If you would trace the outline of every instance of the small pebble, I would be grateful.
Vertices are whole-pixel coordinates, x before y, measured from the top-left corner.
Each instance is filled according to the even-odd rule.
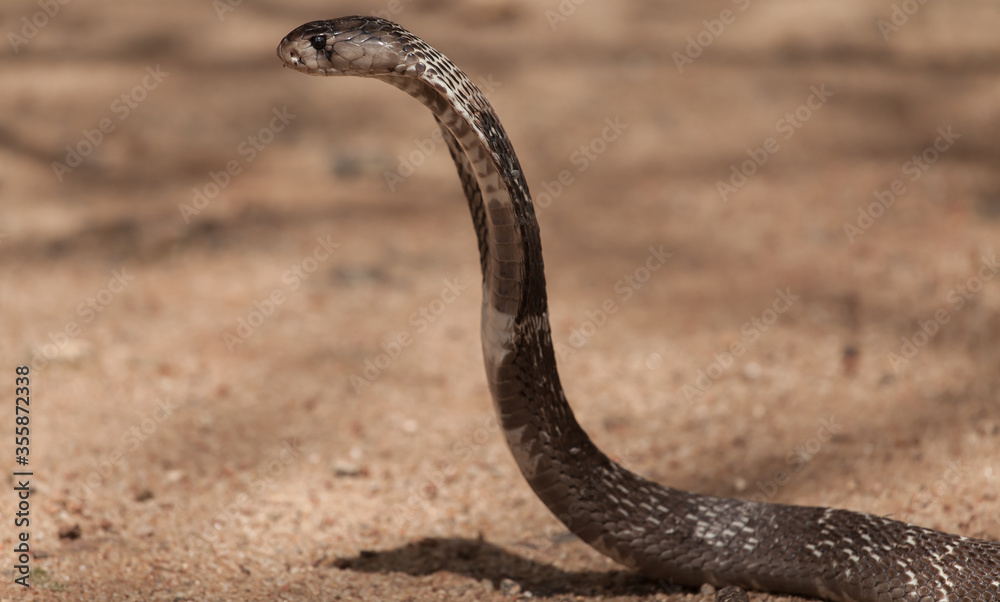
[[[503,594],[508,596],[520,594],[521,593],[521,589],[520,585],[516,582],[508,578],[503,578],[500,583],[500,589]]]
[[[355,462],[344,460],[337,460],[334,464],[333,471],[336,476],[357,476],[361,474],[363,470],[361,465]]]

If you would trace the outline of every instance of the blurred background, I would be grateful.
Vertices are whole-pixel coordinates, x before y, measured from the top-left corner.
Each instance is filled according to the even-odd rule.
[[[479,343],[480,280],[475,239],[453,166],[427,109],[379,82],[307,77],[283,68],[273,51],[284,34],[308,20],[374,13],[397,21],[448,55],[482,87],[506,126],[533,190],[545,248],[552,322],[564,385],[582,423],[602,449],[645,477],[710,494],[857,509],[976,537],[1000,539],[995,465],[1000,453],[1000,286],[995,252],[1000,241],[1000,6],[996,2],[723,0],[704,2],[499,1],[257,2],[235,0],[151,2],[20,0],[4,3],[0,133],[0,381],[3,399],[13,399],[15,365],[31,367],[32,591],[13,586],[13,562],[3,564],[3,596],[41,600],[508,599],[530,593],[555,599],[687,599],[683,591],[634,576],[567,535],[524,483],[492,418]],[[0,497],[0,547],[15,545],[8,514],[17,501],[9,487]],[[14,441],[3,437],[4,465],[13,469]]]

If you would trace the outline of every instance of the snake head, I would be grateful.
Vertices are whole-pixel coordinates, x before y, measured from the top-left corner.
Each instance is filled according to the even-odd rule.
[[[423,45],[421,41],[396,24],[381,18],[365,16],[355,16],[331,20],[313,21],[296,28],[282,39],[277,49],[277,54],[285,66],[310,75],[349,75],[360,76],[403,75],[412,69],[419,73],[423,69],[417,46]]]

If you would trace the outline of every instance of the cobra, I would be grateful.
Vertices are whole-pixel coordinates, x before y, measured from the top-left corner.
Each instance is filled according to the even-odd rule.
[[[539,228],[522,169],[505,132],[489,102],[465,74],[440,52],[398,25],[379,18],[358,16],[306,23],[288,34],[276,49],[285,66],[306,74],[368,77],[384,81],[414,96],[433,112],[456,165],[476,230],[483,281],[481,337],[488,386],[506,439],[518,467],[538,497],[569,530],[598,551],[653,578],[688,586],[710,584],[816,597],[834,601],[907,602],[1000,600],[1000,543],[962,537],[872,515],[838,509],[763,503],[702,495],[657,484],[618,466],[596,447],[578,423],[566,399],[557,370],[549,322]]]

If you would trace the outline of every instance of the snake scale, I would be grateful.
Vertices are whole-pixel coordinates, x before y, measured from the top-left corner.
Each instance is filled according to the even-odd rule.
[[[701,495],[656,484],[615,464],[593,444],[576,420],[560,384],[551,337],[539,230],[524,174],[503,127],[482,92],[447,57],[397,24],[375,17],[359,16],[306,23],[283,38],[276,52],[287,67],[307,74],[369,77],[387,82],[418,99],[434,113],[454,160],[470,208],[477,237],[483,278],[482,345],[489,389],[508,444],[520,470],[539,498],[572,533],[605,555],[654,578],[686,586],[709,584],[808,596],[839,601],[875,602],[1000,601],[1000,543],[961,537],[863,513],[829,508],[762,503]]]

